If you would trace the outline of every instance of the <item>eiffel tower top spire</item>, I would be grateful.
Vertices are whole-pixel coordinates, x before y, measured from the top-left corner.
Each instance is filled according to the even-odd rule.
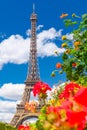
[[[35,3],[33,3],[33,13],[35,13]]]
[[[32,85],[36,83],[36,82],[40,80],[39,69],[38,65],[37,52],[37,45],[36,30],[36,26],[37,18],[37,14],[35,14],[35,4],[33,4],[33,12],[30,18],[31,22],[31,33],[30,48],[30,52],[29,56],[28,69],[27,78],[25,83],[29,85],[29,84],[33,84]]]

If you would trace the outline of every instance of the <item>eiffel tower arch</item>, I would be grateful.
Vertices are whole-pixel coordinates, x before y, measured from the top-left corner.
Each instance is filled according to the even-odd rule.
[[[28,69],[27,77],[25,83],[25,87],[22,98],[20,104],[17,104],[16,112],[11,121],[10,124],[17,127],[21,124],[27,119],[33,117],[38,117],[39,111],[40,111],[40,107],[37,107],[36,111],[37,112],[33,113],[30,111],[25,110],[25,103],[28,102],[29,102],[31,93],[34,85],[36,82],[40,81],[40,77],[38,64],[37,53],[37,49],[36,34],[36,29],[37,15],[35,13],[35,8],[33,4],[33,12],[30,18],[31,22],[31,33],[30,48],[30,52],[29,56]]]

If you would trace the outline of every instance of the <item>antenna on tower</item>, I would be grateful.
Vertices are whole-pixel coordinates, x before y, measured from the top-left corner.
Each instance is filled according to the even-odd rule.
[[[33,13],[35,13],[35,3],[33,3]]]

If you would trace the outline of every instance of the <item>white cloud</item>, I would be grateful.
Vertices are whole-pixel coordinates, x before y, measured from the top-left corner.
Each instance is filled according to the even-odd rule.
[[[20,100],[23,93],[24,87],[26,85],[22,84],[17,84],[7,83],[9,84],[4,84],[0,89],[0,97],[3,97],[5,99],[16,100]]]
[[[71,34],[67,33],[66,36],[68,40],[73,40],[73,34]]]
[[[45,26],[43,25],[38,25],[36,29],[38,31],[39,31]]]
[[[40,33],[37,35],[37,40],[38,54],[40,57],[50,56],[54,56],[55,54],[54,53],[55,49],[58,53],[63,53],[64,51],[63,47],[62,49],[57,46],[53,41],[54,40],[61,37],[62,35],[62,29],[61,29],[58,31],[57,32],[55,28],[51,28],[48,30],[44,30]]]
[[[21,64],[26,63],[28,61],[30,46],[30,37],[28,37],[24,39],[22,36],[18,35],[12,35],[7,39],[3,40],[0,44],[0,69],[2,69],[3,65],[8,63]],[[56,29],[55,28],[51,28],[47,30],[44,30],[41,32],[37,34],[37,43],[38,51],[38,55],[42,57],[47,56],[52,56],[54,55],[54,51],[57,50],[58,50],[60,54],[61,53],[64,51],[63,49],[59,48],[58,47],[54,42],[54,40],[60,38],[62,34],[62,30],[56,31]],[[39,26],[37,27],[40,28],[43,26],[41,25]]]
[[[38,41],[37,42],[39,41],[40,44],[40,41],[44,43],[46,41],[50,40],[54,40],[59,37],[61,37],[62,33],[62,29],[61,29],[58,31],[57,32],[55,28],[51,28],[48,30],[44,30],[37,35],[37,37]]]
[[[11,120],[14,115],[14,113],[12,113],[6,112],[8,113],[4,112],[6,113],[0,113],[0,121],[3,122],[10,123]]]
[[[19,64],[26,63],[28,58],[29,46],[30,39],[28,38],[24,39],[22,36],[18,35],[13,35],[11,36],[7,39],[3,40],[0,45],[0,68],[2,68],[4,64],[11,63]]]
[[[17,102],[5,101],[0,100],[0,121],[3,122],[8,122],[8,124],[11,120],[13,116],[16,111],[16,105],[18,104],[18,100]]]
[[[7,112],[10,113],[8,112],[14,113],[15,111],[16,105],[18,102],[9,101],[1,100],[0,101],[0,114],[1,112],[4,113],[4,112],[7,113]]]
[[[36,27],[36,31],[40,31],[44,26],[45,25],[39,25]],[[31,29],[29,29],[26,31],[26,35],[30,37],[31,35]]]
[[[44,44],[38,46],[38,51],[39,49],[38,54],[38,55],[42,57],[49,56],[54,56],[54,51],[57,51],[59,55],[60,54],[63,53],[65,49],[63,47],[62,49],[57,47],[56,44],[55,44],[52,42],[48,42],[48,43],[44,45]]]
[[[1,100],[0,101],[0,120],[1,122],[5,122],[10,123],[10,122],[16,111],[16,108],[17,104],[21,101],[15,101],[17,102],[13,101]]]
[[[30,37],[31,33],[31,29],[29,29],[26,31],[26,35]]]

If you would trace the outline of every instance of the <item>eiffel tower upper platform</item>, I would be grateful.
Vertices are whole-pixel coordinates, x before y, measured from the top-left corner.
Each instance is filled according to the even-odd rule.
[[[25,87],[24,91],[20,104],[17,104],[16,112],[14,116],[11,121],[11,125],[18,127],[19,125],[23,123],[23,121],[24,121],[30,117],[38,117],[38,112],[39,114],[40,107],[38,107],[35,113],[32,113],[26,110],[25,111],[25,106],[26,102],[29,102],[32,89],[33,89],[33,85],[37,82],[40,81],[40,77],[38,64],[37,55],[37,45],[36,30],[37,14],[35,14],[35,7],[33,4],[33,12],[30,18],[31,22],[31,34],[30,47],[30,51],[28,65],[28,69],[27,78],[25,82]]]

